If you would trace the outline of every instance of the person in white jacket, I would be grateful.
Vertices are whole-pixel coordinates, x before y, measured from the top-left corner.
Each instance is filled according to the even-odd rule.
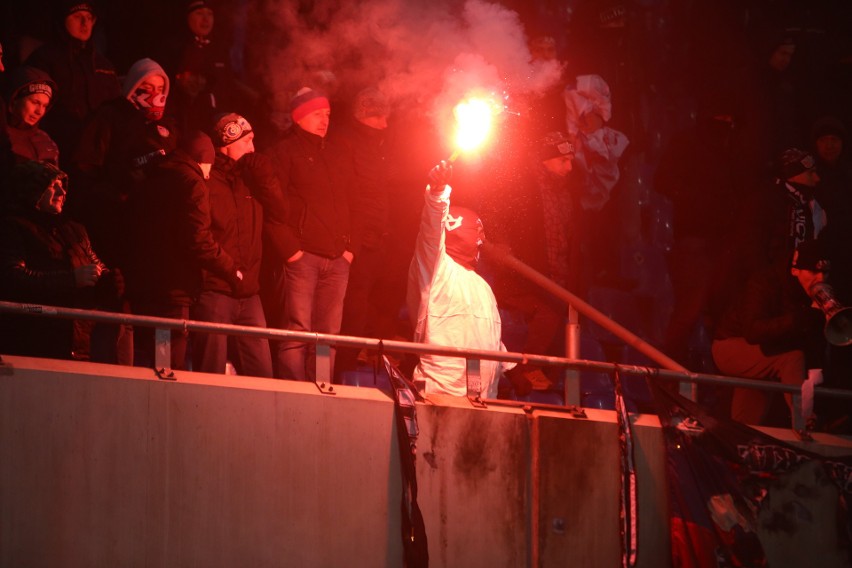
[[[414,329],[414,341],[452,347],[488,350],[506,350],[501,341],[501,321],[495,297],[489,285],[475,270],[484,236],[482,224],[477,214],[467,209],[450,206],[451,187],[447,183],[452,168],[443,162],[430,172],[431,184],[426,187],[424,208],[413,259],[410,266],[407,299]],[[465,358],[422,354],[413,376],[416,384],[425,384],[425,393],[478,396],[496,399],[499,380],[503,370],[503,363],[481,359],[479,385],[474,377],[468,377]]]

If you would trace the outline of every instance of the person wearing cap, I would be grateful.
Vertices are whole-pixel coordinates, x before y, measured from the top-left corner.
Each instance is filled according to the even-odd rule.
[[[491,228],[489,242],[494,245],[496,253],[508,252],[563,287],[570,287],[576,280],[577,273],[574,252],[577,199],[571,175],[575,150],[573,143],[564,132],[551,131],[531,142],[523,153],[524,159],[509,178],[500,174],[483,194],[481,209],[484,222]],[[525,343],[511,348],[528,353],[557,355],[561,352],[554,343],[564,325],[565,304],[497,262],[488,264],[493,272],[492,286],[501,308],[513,310],[522,316],[528,328]],[[527,395],[533,388],[541,390],[548,388],[551,382],[540,369],[526,365],[519,365],[508,374],[517,395]]]
[[[8,100],[6,129],[15,161],[37,160],[50,162],[59,165],[59,149],[51,137],[38,126],[50,108],[56,91],[56,85],[46,73],[37,68],[22,66],[15,69],[10,75],[8,82]]]
[[[202,288],[204,274],[208,273],[227,285],[227,292],[234,292],[241,286],[240,273],[234,260],[215,239],[212,232],[209,193],[206,183],[215,159],[215,150],[209,135],[193,130],[182,138],[180,146],[161,163],[154,167],[142,190],[134,193],[129,202],[133,212],[130,230],[130,261],[126,270],[127,292],[133,313],[179,319],[189,319],[191,301],[198,296]],[[152,331],[146,327],[134,332],[134,365],[153,366],[154,343]],[[184,330],[171,330],[171,368],[186,369],[188,333]]]
[[[352,178],[348,155],[334,139],[326,139],[331,111],[328,98],[318,91],[305,87],[297,92],[290,104],[293,125],[268,152],[277,168],[281,191],[290,205],[288,224],[293,233],[298,236],[297,247],[278,270],[284,292],[279,304],[283,309],[282,327],[292,330],[336,334],[340,331],[345,293],[349,276],[350,266],[359,249],[358,236],[353,230],[350,208]],[[313,347],[302,343],[285,341],[280,344],[277,354],[278,375],[284,379],[313,380],[315,376],[315,352]]]
[[[744,281],[738,295],[725,311],[716,326],[712,349],[713,360],[722,375],[777,381],[789,385],[802,386],[808,378],[810,370],[822,369],[825,344],[823,333],[825,318],[824,313],[815,307],[809,293],[813,284],[826,278],[830,265],[818,240],[809,240],[800,244],[784,264],[775,262],[756,267]],[[772,393],[751,389],[735,388],[731,404],[731,418],[748,424],[789,426],[789,419],[773,414]],[[798,413],[802,410],[792,407],[792,397],[785,395],[789,412]],[[810,419],[806,408],[805,419]]]
[[[42,127],[56,140],[60,150],[66,157],[72,156],[77,148],[85,120],[104,103],[120,95],[121,87],[114,65],[97,49],[92,38],[93,30],[97,22],[97,11],[93,2],[64,0],[58,4],[57,21],[57,33],[55,37],[34,51],[26,60],[26,64],[44,70],[56,82],[55,105],[51,112],[45,119]]]
[[[9,193],[3,206],[4,216],[0,224],[0,300],[78,308],[103,309],[103,304],[118,293],[119,279],[115,270],[109,270],[94,252],[84,226],[70,219],[65,213],[65,203],[69,188],[67,175],[51,162],[25,161],[14,166],[7,181]],[[64,319],[10,316],[0,317],[0,352],[63,359],[90,359],[90,324]]]
[[[259,294],[260,269],[263,251],[264,208],[256,193],[258,180],[273,183],[272,187],[265,188],[266,193],[279,193],[273,173],[257,175],[257,170],[264,168],[263,158],[254,154],[254,132],[249,122],[239,114],[229,113],[215,117],[211,137],[216,150],[214,163],[207,182],[210,210],[210,230],[213,238],[229,258],[227,271],[204,269],[200,295],[191,308],[192,320],[260,327],[266,327],[266,321]],[[240,336],[232,337],[216,334],[196,333],[191,335],[193,370],[214,373],[224,373],[228,356],[239,374],[263,377],[274,376],[268,339]],[[271,171],[271,166],[267,165],[264,170]]]
[[[448,184],[452,172],[451,165],[443,162],[431,170],[424,195],[425,201],[408,278],[407,303],[416,342],[445,346],[496,351],[505,350],[501,340],[502,326],[496,298],[489,285],[476,271],[485,234],[482,222],[474,210],[450,205],[451,188]],[[479,360],[479,377],[469,377],[465,358],[422,354],[414,370],[413,380],[425,394],[439,394],[497,399],[499,381],[504,371],[515,365],[487,360]]]

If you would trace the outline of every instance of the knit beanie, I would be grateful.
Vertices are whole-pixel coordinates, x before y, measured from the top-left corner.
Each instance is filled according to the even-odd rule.
[[[252,132],[252,128],[248,121],[243,117],[235,113],[219,114],[214,120],[214,126],[211,135],[213,142],[217,148],[229,145],[237,141]]]
[[[191,13],[196,10],[204,8],[208,8],[212,10],[213,7],[209,3],[204,0],[193,0],[188,2],[186,10],[187,15]]]
[[[16,99],[37,93],[41,93],[47,95],[49,100],[48,105],[48,109],[53,105],[56,88],[56,84],[46,72],[40,69],[24,65],[16,68],[9,75],[8,83],[9,89],[8,100],[10,110],[12,104]]]
[[[356,119],[360,120],[371,117],[376,117],[387,116],[390,111],[390,106],[387,97],[378,89],[374,87],[369,87],[360,91],[355,97],[353,103],[353,115]]]
[[[297,123],[303,118],[314,111],[322,109],[330,109],[330,103],[326,96],[308,87],[302,87],[291,100],[290,107],[293,122]]]
[[[196,162],[200,164],[213,164],[215,160],[215,151],[213,143],[210,137],[206,134],[195,129],[183,137],[180,144],[181,149],[185,152]]]
[[[96,12],[94,4],[92,2],[69,0],[65,0],[62,5],[62,15],[63,19],[77,12],[83,11],[87,11],[96,16]]]

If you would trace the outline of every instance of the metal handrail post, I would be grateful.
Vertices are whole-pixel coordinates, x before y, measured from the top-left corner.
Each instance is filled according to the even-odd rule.
[[[154,329],[154,365],[156,369],[166,369],[171,367],[171,330],[158,327]]]
[[[574,294],[560,286],[542,274],[521,261],[511,254],[506,248],[486,242],[483,247],[483,252],[492,260],[501,264],[514,271],[574,308],[585,317],[597,324],[665,369],[677,371],[690,374],[690,371],[666,355]],[[694,401],[694,388],[691,397]]]
[[[580,359],[581,355],[580,350],[581,330],[579,322],[579,314],[575,308],[569,304],[567,313],[566,334],[566,356],[570,359]],[[564,374],[564,400],[566,405],[570,405],[579,406],[581,402],[580,381],[580,371],[575,369],[566,368]]]

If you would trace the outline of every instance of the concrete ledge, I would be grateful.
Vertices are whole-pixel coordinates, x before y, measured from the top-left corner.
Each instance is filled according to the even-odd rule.
[[[401,478],[392,399],[378,389],[336,386],[334,395],[323,394],[311,383],[179,372],[175,381],[159,380],[151,370],[113,366],[4,356],[0,372],[0,566],[312,566],[401,566],[402,558],[400,527]],[[618,498],[619,448],[614,412],[587,409],[588,419],[578,419],[565,412],[493,405],[486,409],[476,408],[466,399],[434,396],[416,406],[420,430],[417,459],[419,502],[425,518],[432,567],[483,566],[613,566],[619,562]],[[634,416],[639,490],[640,567],[669,566],[662,437],[656,416]],[[805,447],[829,455],[849,453],[850,441],[834,437]]]

